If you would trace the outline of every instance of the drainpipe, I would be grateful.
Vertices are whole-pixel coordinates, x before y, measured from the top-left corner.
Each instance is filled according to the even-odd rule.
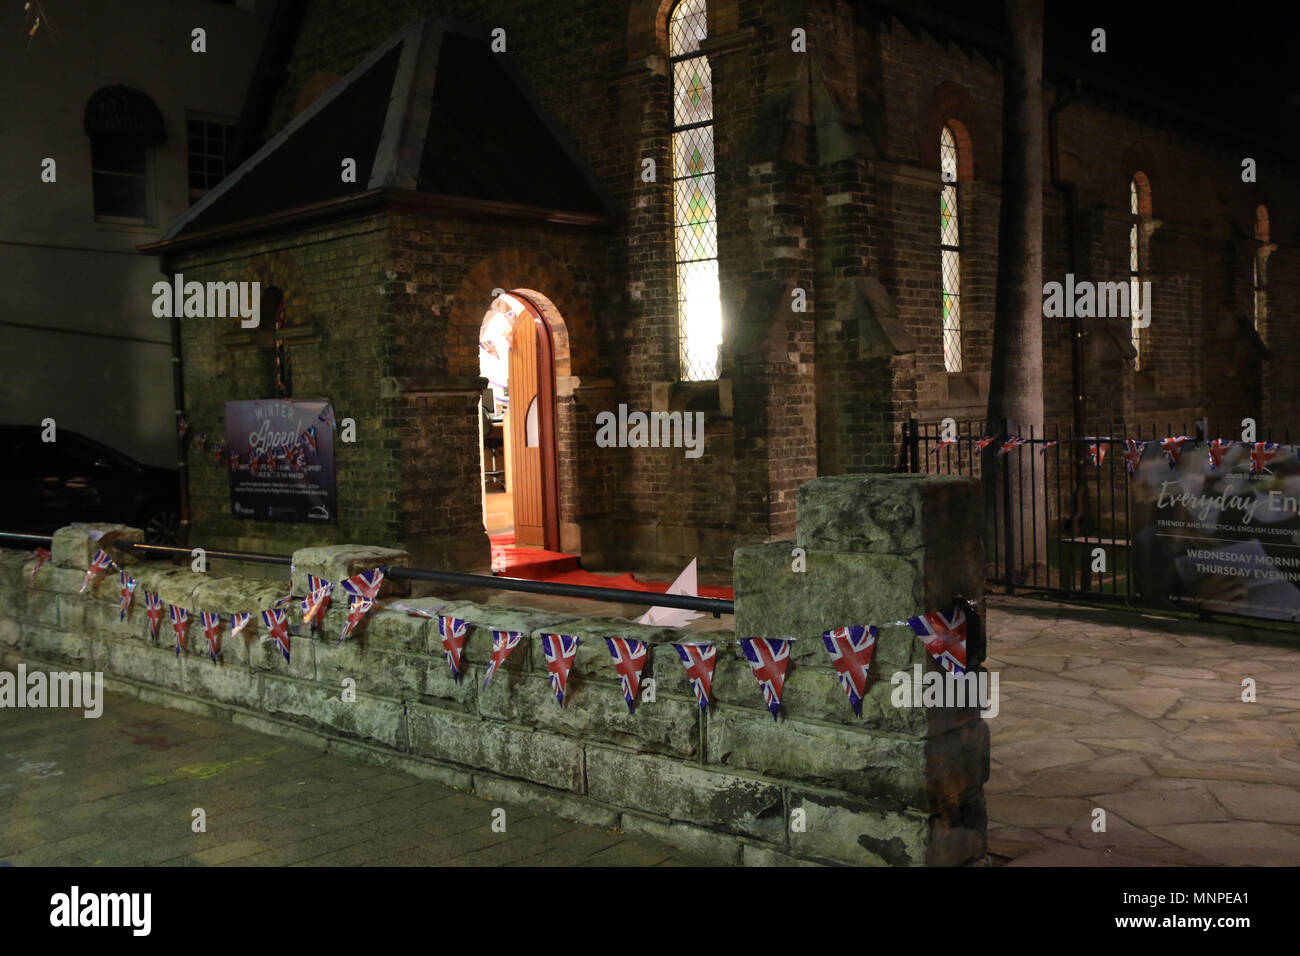
[[[187,443],[180,433],[179,424],[184,412],[184,389],[180,317],[174,313],[170,320],[171,356],[173,384],[173,400],[175,412],[175,427],[179,492],[178,500],[180,512],[177,536],[179,545],[188,545],[191,513],[188,483],[188,466]],[[170,280],[170,274],[162,273]]]
[[[1050,109],[1048,125],[1049,139],[1050,179],[1052,187],[1060,192],[1063,197],[1067,240],[1067,271],[1074,274],[1078,260],[1078,189],[1076,183],[1063,180],[1060,173],[1059,115],[1077,99],[1081,84],[1077,78],[1058,94],[1056,101]],[[1073,432],[1075,437],[1083,436],[1085,425],[1085,390],[1082,321],[1074,315],[1071,319],[1072,391]],[[1073,512],[1077,522],[1083,516],[1087,501],[1085,493],[1082,445],[1076,444],[1073,457],[1075,471]],[[1073,530],[1078,533],[1077,525]]]

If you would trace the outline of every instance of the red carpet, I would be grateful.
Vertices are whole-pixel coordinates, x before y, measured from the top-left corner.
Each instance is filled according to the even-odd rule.
[[[616,588],[648,592],[665,593],[672,582],[651,582],[639,581],[630,573],[614,575],[596,574],[580,569],[577,556],[533,548],[514,546],[514,534],[490,535],[493,572],[499,575],[574,585]],[[734,592],[732,588],[701,585],[698,596],[734,600]]]

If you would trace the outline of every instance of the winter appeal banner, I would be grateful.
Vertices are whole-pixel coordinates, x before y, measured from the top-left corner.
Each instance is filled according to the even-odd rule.
[[[1295,447],[1239,441],[1214,445],[1189,439],[1182,442],[1176,456],[1156,442],[1148,442],[1132,485],[1133,570],[1138,593],[1147,605],[1162,608],[1235,614],[1275,620],[1300,621],[1300,466]]]
[[[334,524],[337,520],[337,499],[333,452],[333,411],[327,400],[257,400],[226,402],[225,413],[226,435],[232,515],[248,519],[303,523]]]

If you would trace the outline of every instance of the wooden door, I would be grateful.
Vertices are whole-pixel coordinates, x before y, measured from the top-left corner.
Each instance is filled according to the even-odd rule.
[[[523,546],[546,547],[542,473],[540,370],[539,351],[539,323],[526,309],[515,324],[509,359],[509,420],[511,493],[513,497],[515,544]]]

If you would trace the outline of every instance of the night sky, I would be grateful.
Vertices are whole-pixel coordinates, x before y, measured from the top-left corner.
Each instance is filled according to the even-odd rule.
[[[1169,0],[1046,0],[1045,42],[1048,65],[1064,62],[1177,103],[1189,110],[1270,137],[1279,136],[1283,104],[1288,94],[1300,94],[1300,79],[1296,72],[1295,32],[1300,26],[1300,5],[1293,2],[1174,3]],[[1002,32],[1002,4],[997,0],[930,0],[931,8],[998,33]],[[1092,30],[1098,26],[1107,30],[1107,53],[1091,53]]]

